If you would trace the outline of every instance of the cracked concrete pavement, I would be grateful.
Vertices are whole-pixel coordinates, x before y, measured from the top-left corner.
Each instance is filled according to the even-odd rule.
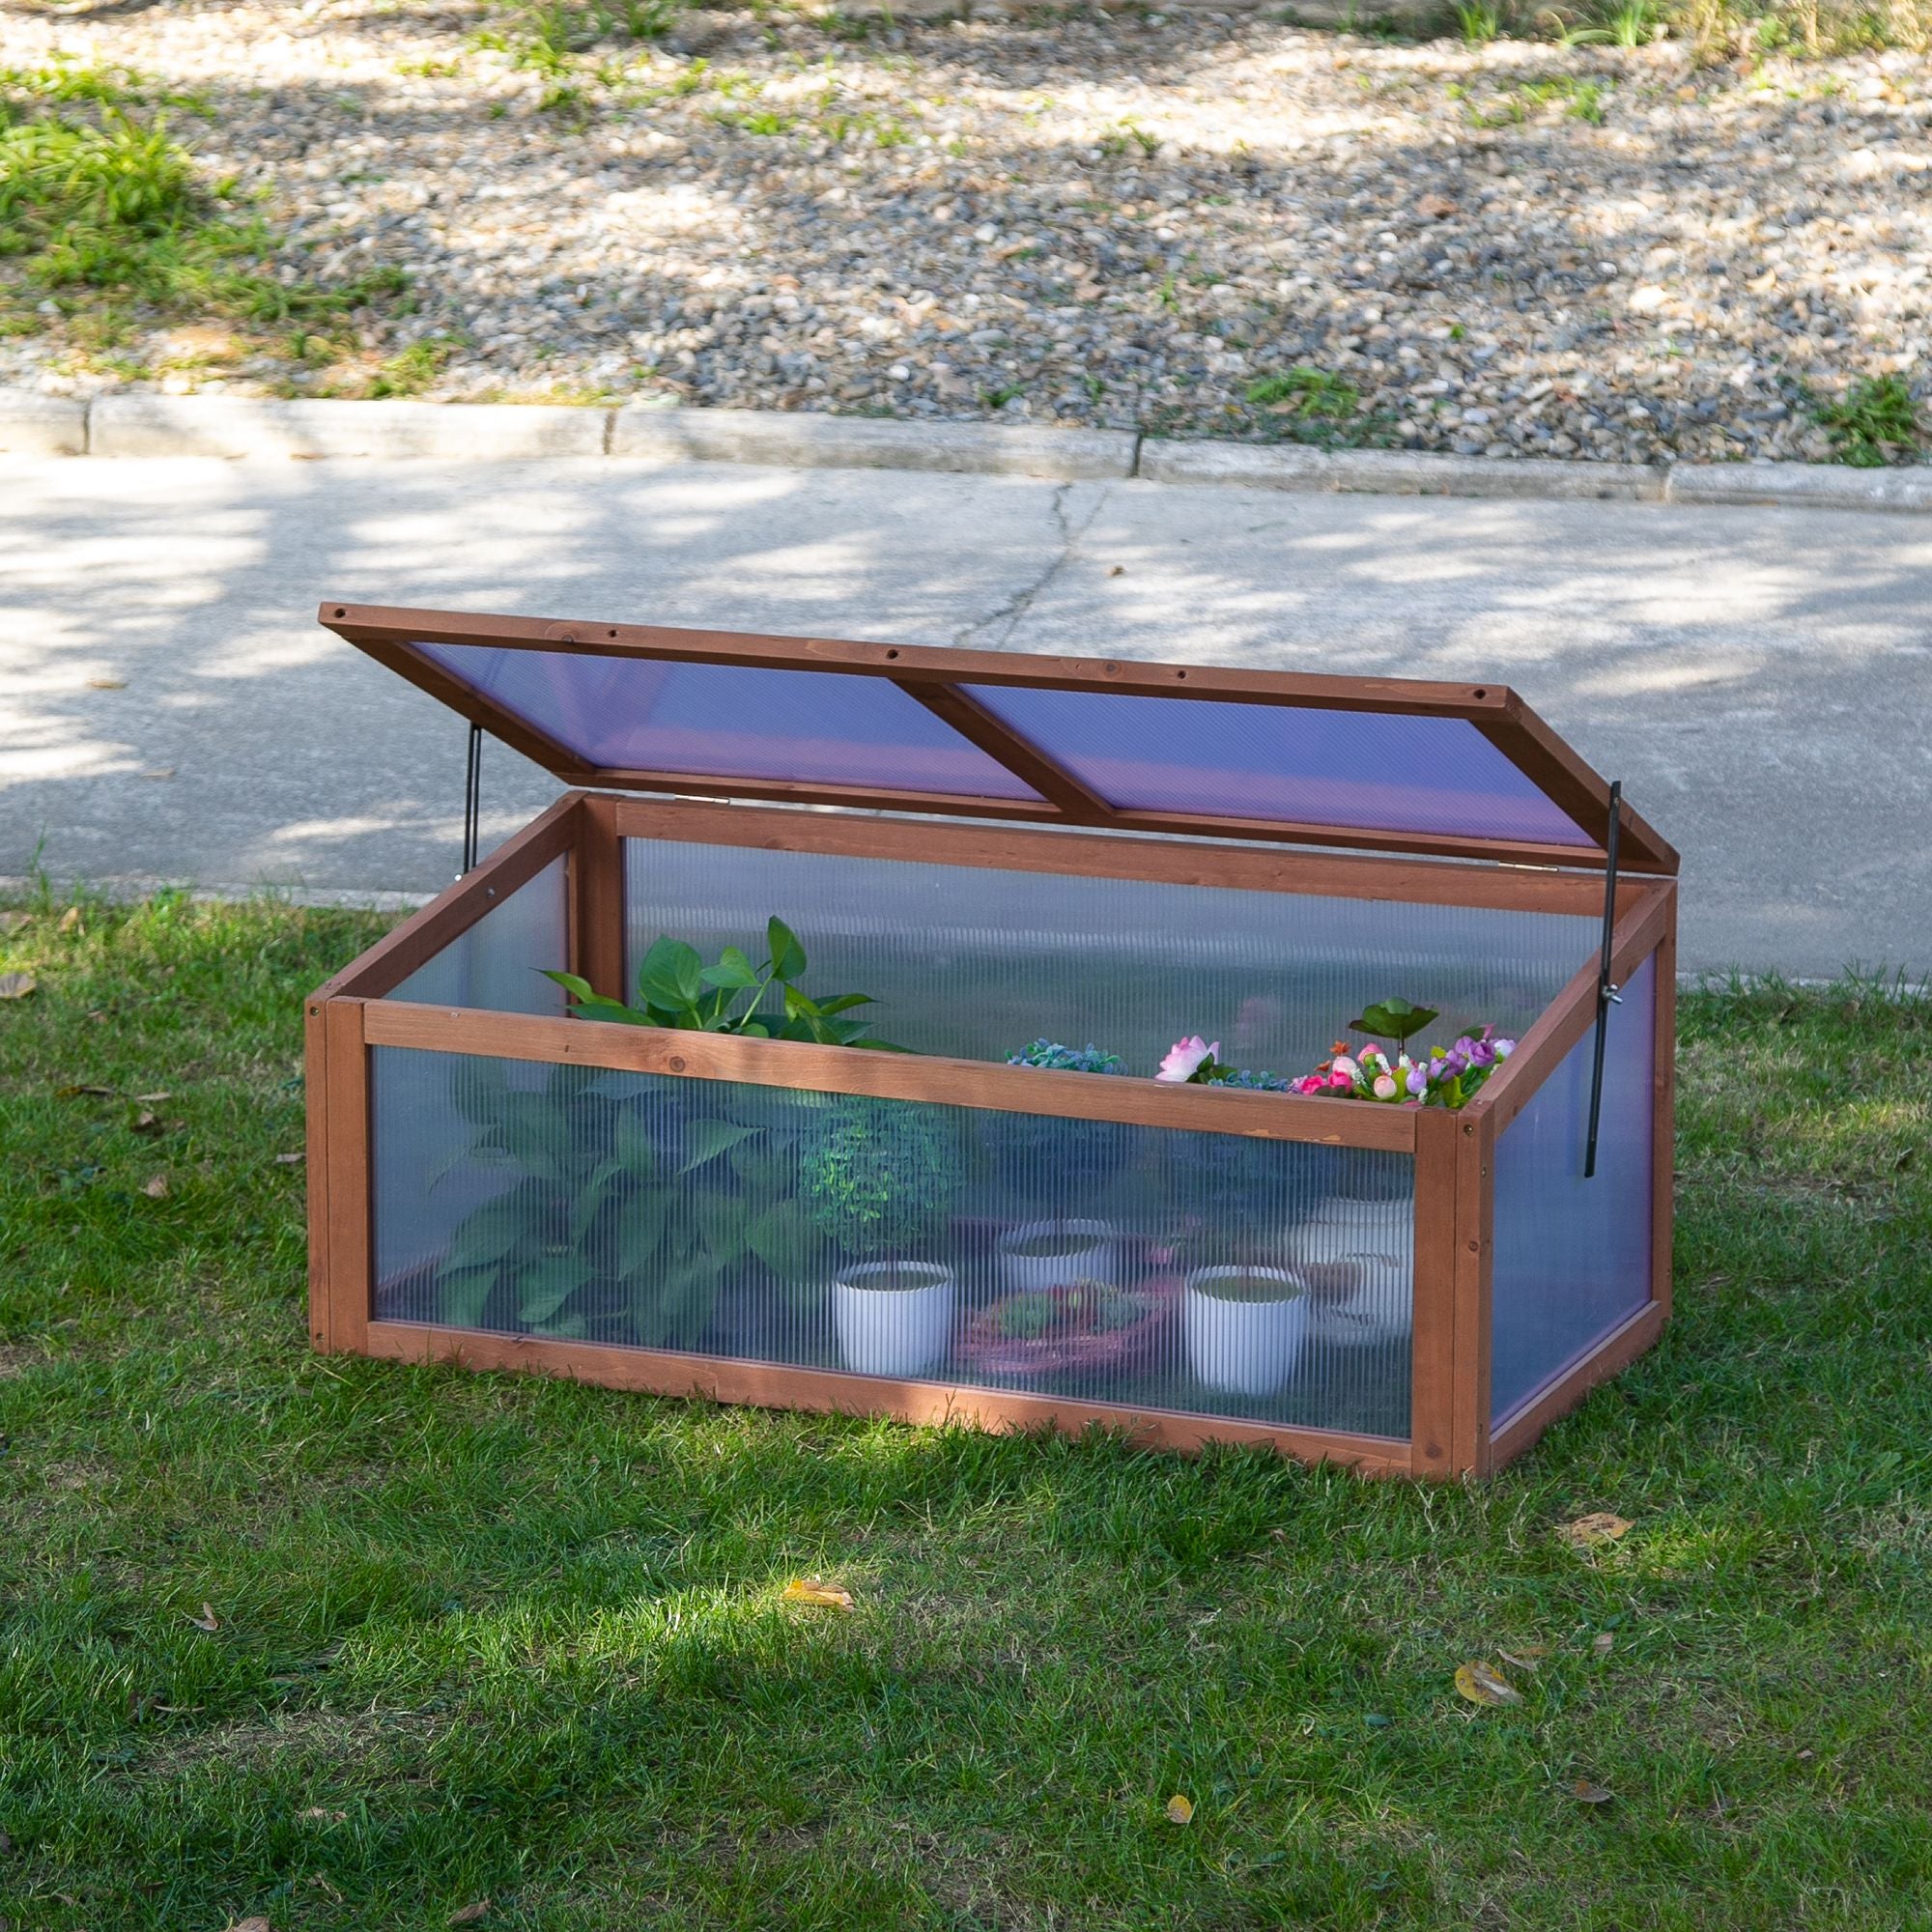
[[[446,713],[313,624],[323,597],[1320,670],[1508,680],[1569,737],[1685,850],[1684,963],[1827,975],[1848,964],[1932,967],[1932,863],[1922,832],[1932,786],[1932,648],[1922,615],[1932,587],[1932,522],[1850,512],[1409,498],[712,464],[245,463],[49,459],[0,464],[0,875],[41,863],[58,879],[289,885],[310,892],[434,892],[451,875],[459,846],[465,730]],[[493,743],[484,764],[485,841],[505,836],[556,792],[552,779]],[[1400,724],[1390,724],[1390,763],[1406,755]]]

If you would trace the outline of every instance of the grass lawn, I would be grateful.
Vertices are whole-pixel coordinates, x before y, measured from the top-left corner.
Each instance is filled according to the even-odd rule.
[[[1932,1923],[1932,1007],[1862,990],[1709,992],[1683,1003],[1678,1319],[1661,1349],[1482,1491],[1374,1484],[1240,1452],[1176,1461],[1098,1437],[1071,1444],[753,1412],[308,1353],[299,1150],[299,996],[377,934],[373,916],[160,899],[133,909],[40,907],[0,936],[0,966],[39,980],[0,1012],[0,1914],[14,1932],[211,1932],[259,1914],[278,1932],[435,1928],[487,1898],[483,1927],[878,1928],[1876,1927]],[[1544,1648],[1517,1708],[1477,1709],[1455,1693],[1456,1665]],[[1620,1545],[1577,1552],[1554,1529],[1596,1509],[1633,1520]],[[786,1579],[814,1572],[851,1589],[853,1613],[782,1604]]]

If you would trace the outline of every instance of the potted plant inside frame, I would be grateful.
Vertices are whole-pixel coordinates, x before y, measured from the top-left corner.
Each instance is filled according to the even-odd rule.
[[[856,1373],[900,1378],[926,1375],[946,1357],[951,1342],[957,1285],[951,1264],[923,1253],[944,1230],[958,1184],[957,1136],[948,1116],[933,1108],[844,1096],[828,1103],[809,1132],[800,1162],[799,1201],[809,1222],[849,1257],[833,1281],[834,1323],[844,1364]]]
[[[1111,1187],[1131,1153],[1131,1129],[1123,1123],[1009,1114],[986,1125],[1000,1179],[1012,1196],[1043,1206],[1051,1202],[1092,1201]],[[1003,1232],[995,1245],[1001,1287],[1014,1293],[1042,1293],[1079,1282],[1117,1285],[1121,1278],[1119,1231],[1102,1218],[1060,1216],[1024,1220]],[[1122,1071],[1121,1058],[1092,1045],[1074,1048],[1041,1038],[1007,1057],[1009,1065],[1116,1076]]]
[[[1182,1296],[1182,1321],[1190,1367],[1205,1386],[1219,1393],[1257,1397],[1277,1394],[1297,1367],[1308,1326],[1308,1290],[1299,1273],[1280,1264],[1276,1223],[1285,1205],[1281,1145],[1219,1132],[1173,1136],[1169,1178],[1176,1206],[1183,1218],[1179,1246],[1192,1262]],[[1156,1077],[1172,1083],[1229,1085],[1263,1091],[1285,1091],[1289,1083],[1273,1075],[1234,1068],[1218,1061],[1219,1045],[1193,1036],[1175,1043]]]

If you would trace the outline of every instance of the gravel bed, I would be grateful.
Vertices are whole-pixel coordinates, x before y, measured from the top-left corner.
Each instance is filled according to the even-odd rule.
[[[689,14],[656,45],[612,42],[548,74],[476,40],[506,17],[448,8],[250,1],[81,18],[8,15],[8,61],[24,66],[64,46],[202,94],[213,117],[176,116],[208,176],[240,176],[288,236],[286,273],[342,279],[383,263],[407,270],[418,307],[363,327],[358,351],[321,370],[206,324],[137,339],[111,379],[50,331],[0,343],[0,380],[84,388],[133,374],[162,387],[355,394],[387,363],[390,387],[440,398],[673,398],[694,403],[1312,438],[1496,455],[1830,457],[1804,398],[1837,393],[1849,378],[1924,367],[1932,248],[1932,60],[1901,53],[1697,71],[1684,49],[1385,43],[1216,14],[880,24],[857,40],[807,19]],[[1299,367],[1343,384],[1257,405],[1251,386]]]

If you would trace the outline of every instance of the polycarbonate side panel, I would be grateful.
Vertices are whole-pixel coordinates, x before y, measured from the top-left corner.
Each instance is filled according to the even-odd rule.
[[[1370,901],[642,839],[625,840],[628,984],[644,949],[663,932],[695,944],[711,959],[728,943],[762,960],[767,918],[776,912],[797,930],[810,957],[804,985],[815,996],[855,990],[874,996],[874,1031],[915,1050],[999,1061],[1039,1036],[1079,1047],[1093,1042],[1122,1057],[1128,1071],[1151,1077],[1177,1037],[1197,1032],[1222,1044],[1223,1058],[1250,1069],[1301,1073],[1325,1055],[1367,1003],[1394,994],[1442,1009],[1431,1039],[1487,1021],[1520,1035],[1592,952],[1600,926],[1594,919]]]
[[[1467,721],[1131,695],[970,685],[968,694],[1118,809],[1543,842],[1589,848],[1596,842]]]
[[[876,677],[724,665],[689,664],[420,641],[412,647],[570,751],[585,767],[880,787],[1001,800],[1037,801],[1037,793],[887,680]]]
[[[567,1004],[561,989],[542,974],[568,968],[565,859],[560,855],[420,966],[386,996],[393,1000],[548,1016],[564,1012]]]
[[[1412,1162],[1404,1155],[656,1076],[378,1047],[371,1052],[377,1318],[623,1345],[1395,1436],[1406,1435],[1410,1379]]]
[[[1655,955],[1636,972],[1609,1011],[1596,1175],[1583,1179],[1595,1031],[1585,1035],[1498,1139],[1494,1160],[1492,1416],[1498,1420],[1648,1301],[1651,1293],[1655,1016]]]

